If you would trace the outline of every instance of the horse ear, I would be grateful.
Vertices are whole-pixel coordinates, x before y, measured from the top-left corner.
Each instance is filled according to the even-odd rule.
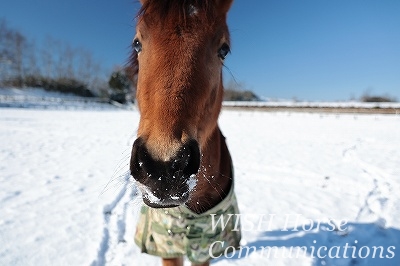
[[[219,11],[222,13],[227,13],[229,10],[232,4],[233,0],[216,0],[218,7]]]
[[[148,0],[140,0],[140,2],[143,6]]]

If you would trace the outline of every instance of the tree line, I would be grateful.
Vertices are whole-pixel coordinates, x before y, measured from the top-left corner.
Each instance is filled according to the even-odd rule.
[[[73,93],[77,95],[90,97],[95,96],[105,98],[122,103],[129,101],[133,101],[136,82],[136,78],[129,67],[118,67],[112,71],[108,71],[103,68],[101,61],[95,58],[93,54],[90,50],[80,47],[74,47],[67,42],[58,40],[49,36],[40,42],[27,38],[23,33],[9,26],[5,19],[0,18],[0,87],[39,87],[44,89],[69,93]],[[225,86],[224,100],[244,101],[259,100],[258,96],[248,90],[244,90],[244,85],[235,81],[230,80]]]
[[[108,97],[127,88],[114,88],[109,86],[108,79],[109,74],[102,66],[102,62],[95,58],[93,54],[90,50],[80,47],[74,47],[66,42],[55,39],[51,37],[46,37],[42,42],[38,43],[28,38],[19,31],[10,27],[5,19],[0,19],[0,86],[23,87],[41,87],[46,89],[72,93],[83,96],[93,96]],[[115,72],[125,73],[122,67]]]
[[[225,83],[224,88],[224,98],[223,96],[224,101],[259,101],[261,100],[253,91],[249,90],[247,90],[245,84],[243,83],[239,83],[235,80],[234,79],[230,79],[229,81]]]

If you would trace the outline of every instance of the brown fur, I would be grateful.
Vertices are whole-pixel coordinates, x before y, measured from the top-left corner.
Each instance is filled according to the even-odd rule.
[[[185,204],[194,212],[201,213],[217,205],[227,194],[232,184],[231,158],[223,137],[219,129],[217,122],[221,108],[223,93],[222,68],[223,63],[216,53],[223,43],[229,44],[229,34],[226,22],[226,14],[233,0],[141,0],[142,6],[138,16],[136,38],[142,43],[142,50],[139,54],[133,53],[131,59],[133,72],[138,72],[137,87],[137,99],[141,116],[138,131],[138,135],[149,154],[155,161],[166,162],[172,160],[189,140],[194,140],[198,143],[201,156],[200,167],[196,176],[197,180],[196,187]],[[164,260],[163,265],[182,265],[182,258]]]
[[[162,159],[167,159],[180,143],[191,137],[198,140],[201,147],[205,147],[206,142],[217,125],[217,119],[220,111],[223,93],[221,70],[222,64],[220,60],[216,55],[217,50],[223,42],[229,42],[229,35],[225,21],[226,13],[222,12],[210,1],[193,1],[199,3],[198,17],[187,19],[182,10],[187,8],[189,1],[145,1],[140,13],[137,29],[137,37],[143,42],[143,50],[139,56],[139,73],[137,95],[141,116],[138,135],[146,138],[147,144],[153,155]],[[221,8],[226,9],[226,1],[222,1]],[[180,34],[176,34],[176,27],[180,27]],[[176,17],[180,18],[177,24]]]

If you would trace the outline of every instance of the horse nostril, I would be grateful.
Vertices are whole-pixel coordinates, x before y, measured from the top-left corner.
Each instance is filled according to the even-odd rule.
[[[176,157],[172,160],[172,164],[171,167],[173,171],[174,172],[183,171],[189,163],[190,157],[190,150],[185,146],[183,146],[181,150],[178,153]]]
[[[184,174],[188,175],[189,176],[197,173],[199,169],[200,165],[200,152],[198,143],[194,140],[191,140],[183,146],[183,150],[186,152],[183,154],[186,154],[184,164],[182,169]]]
[[[139,174],[143,167],[143,163],[139,157],[140,157],[140,154],[138,153],[143,153],[143,142],[140,137],[139,139],[136,139],[133,145],[131,154],[130,167],[131,174],[135,179],[139,179],[140,175],[141,174]]]

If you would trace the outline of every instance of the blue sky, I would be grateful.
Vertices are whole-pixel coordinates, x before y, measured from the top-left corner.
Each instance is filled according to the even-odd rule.
[[[226,65],[236,80],[263,97],[308,100],[322,100],[326,101],[347,100],[351,97],[359,97],[365,92],[382,95],[387,94],[400,99],[400,1],[396,0],[263,0],[253,1],[235,0],[228,17],[232,40],[232,53],[226,61]],[[0,16],[6,19],[9,25],[39,42],[47,36],[66,41],[73,45],[88,48],[111,70],[113,66],[124,64],[129,53],[129,46],[134,35],[134,17],[140,5],[133,0],[5,0],[0,2]],[[228,71],[224,71],[225,77],[228,81],[231,75]]]

